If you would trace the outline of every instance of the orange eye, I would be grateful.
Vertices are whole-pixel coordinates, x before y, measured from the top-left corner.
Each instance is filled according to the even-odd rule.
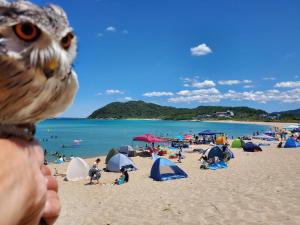
[[[34,25],[30,23],[22,23],[18,24],[13,27],[14,31],[19,38],[25,41],[29,41],[28,42],[36,40],[39,36],[40,34],[40,30]]]
[[[72,33],[68,33],[66,36],[61,39],[61,46],[65,49],[67,50],[71,45],[72,41],[73,37],[74,39],[74,34]]]

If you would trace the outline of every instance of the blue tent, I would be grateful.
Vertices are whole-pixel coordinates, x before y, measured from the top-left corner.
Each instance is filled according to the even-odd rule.
[[[285,143],[284,148],[291,148],[300,147],[300,142],[298,142],[291,137],[289,137]]]
[[[221,132],[210,130],[205,130],[201,132],[200,131],[199,135],[212,135],[221,134]]]
[[[134,170],[137,169],[133,162],[126,156],[122,154],[119,153],[110,158],[110,159],[107,164],[107,167],[106,167],[108,171],[116,172],[120,172],[121,168],[123,167],[130,170]]]
[[[244,151],[249,152],[262,151],[262,149],[257,145],[251,142],[248,142],[244,144],[243,149]]]
[[[220,146],[216,146],[212,147],[210,150],[209,149],[206,153],[207,158],[210,159],[216,157],[218,157],[220,161],[221,160],[224,160],[224,155],[222,149],[222,147]]]
[[[163,158],[158,158],[154,163],[151,169],[150,177],[154,179],[154,180],[161,181],[176,179],[184,178],[188,177],[188,175],[174,163],[167,159]]]

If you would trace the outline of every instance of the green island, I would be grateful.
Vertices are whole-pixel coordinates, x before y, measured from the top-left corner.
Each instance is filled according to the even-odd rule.
[[[300,109],[278,112],[269,113],[263,110],[247,107],[237,107],[215,106],[199,106],[195,108],[178,108],[167,106],[163,106],[152,103],[147,103],[143,101],[130,101],[126,102],[114,102],[96,110],[87,118],[92,119],[151,119],[174,120],[226,120],[249,121],[271,121],[294,122],[300,121]]]

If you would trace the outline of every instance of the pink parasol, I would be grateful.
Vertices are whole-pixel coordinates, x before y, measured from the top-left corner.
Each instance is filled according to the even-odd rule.
[[[192,135],[186,134],[185,136],[184,134],[184,139],[187,140],[192,139],[194,137]]]
[[[137,136],[132,139],[135,141],[141,141],[150,143],[161,142],[165,142],[165,140],[154,136],[155,135],[149,134],[142,134],[144,135]]]

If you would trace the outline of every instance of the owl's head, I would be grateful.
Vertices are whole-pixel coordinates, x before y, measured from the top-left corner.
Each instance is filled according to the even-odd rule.
[[[72,68],[73,61],[76,55],[76,49],[77,45],[75,36],[72,29],[69,25],[67,17],[64,11],[60,7],[53,5],[42,7],[27,1],[22,0],[11,2],[4,0],[0,0],[0,123],[33,123],[64,111],[72,101],[78,86],[76,75]]]
[[[27,1],[8,2],[4,0],[0,0],[0,51],[5,51],[7,55],[23,61],[28,68],[36,68],[39,72],[43,72],[46,78],[49,79],[55,76],[62,76],[59,78],[64,79],[71,71],[73,61],[76,55],[76,38],[71,27],[69,25],[67,17],[63,9],[55,5],[50,5],[46,7],[41,7]]]

